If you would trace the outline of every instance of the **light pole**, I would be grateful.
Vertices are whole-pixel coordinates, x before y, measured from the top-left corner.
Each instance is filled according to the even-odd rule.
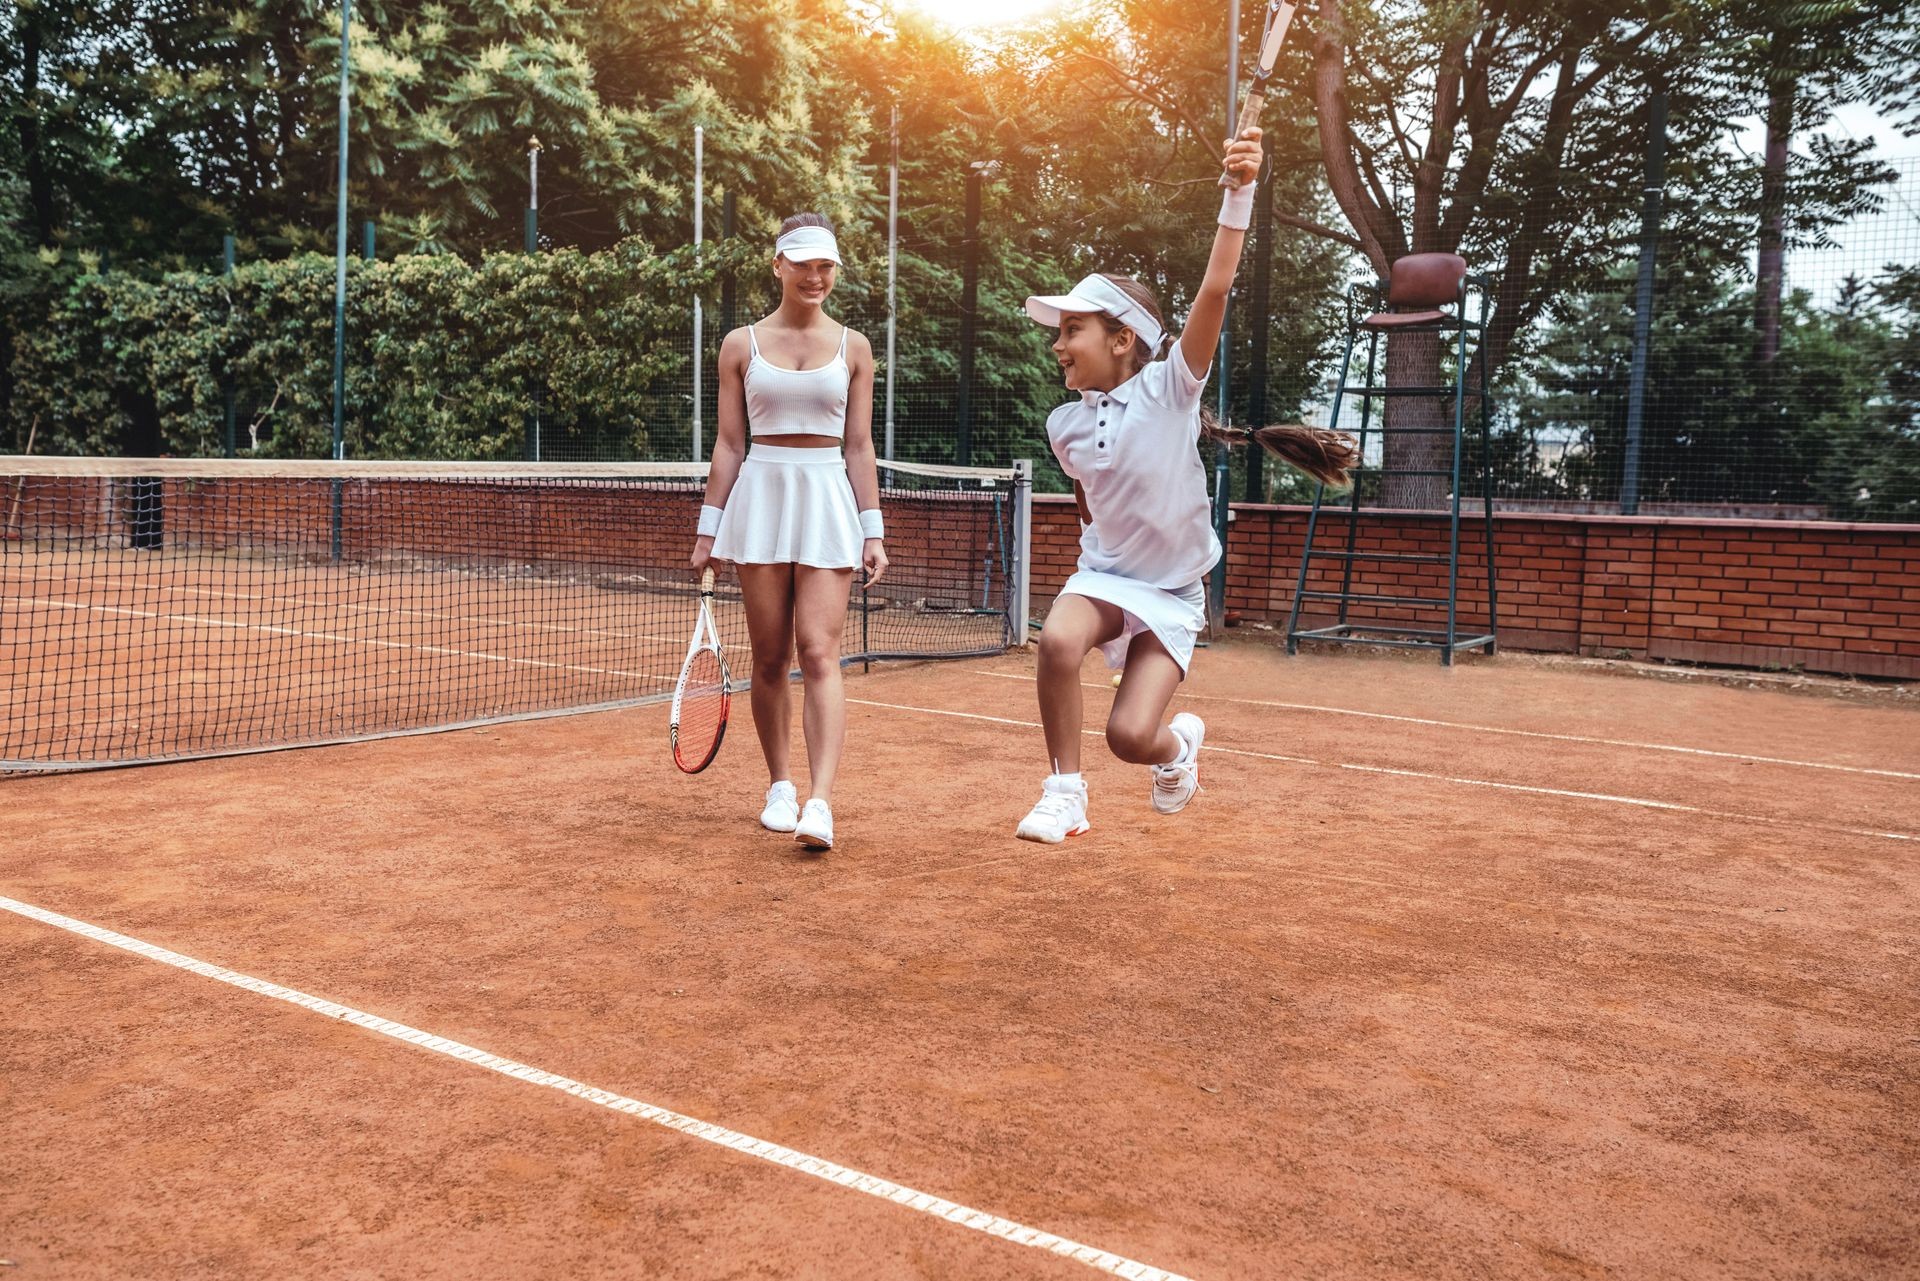
[[[340,37],[337,199],[337,220],[334,379],[332,434],[332,457],[337,460],[344,459],[344,344],[348,223],[348,165],[350,90],[350,61],[349,38],[352,0],[342,0]]]
[[[529,194],[524,223],[524,252],[530,256],[537,252],[538,228],[538,158],[543,146],[536,135],[531,135],[528,146],[529,168]],[[539,462],[542,455],[541,422],[542,387],[536,379],[531,391],[531,404],[524,423],[524,452],[529,461]]]
[[[529,164],[529,198],[525,218],[525,252],[531,254],[537,251],[538,219],[538,158],[543,145],[535,134],[528,143]]]
[[[897,100],[892,105],[890,121],[890,151],[889,176],[886,375],[884,409],[884,459],[894,460],[896,443],[895,392],[897,307],[896,298],[898,232],[899,159],[899,106]]]

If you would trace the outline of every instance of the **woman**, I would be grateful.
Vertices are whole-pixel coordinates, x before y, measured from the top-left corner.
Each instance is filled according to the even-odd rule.
[[[727,335],[721,347],[718,429],[691,565],[697,573],[712,559],[737,566],[751,636],[753,717],[771,780],[760,822],[814,850],[828,849],[834,840],[830,799],[844,740],[845,716],[840,643],[855,569],[864,567],[869,585],[887,568],[871,425],[874,358],[869,340],[831,319],[824,311],[841,263],[831,226],[823,216],[805,212],[786,219],[776,244],[773,271],[781,286],[781,301],[772,315]],[[810,768],[810,797],[801,808],[790,772],[791,705],[786,681],[797,642],[804,693],[803,728]]]

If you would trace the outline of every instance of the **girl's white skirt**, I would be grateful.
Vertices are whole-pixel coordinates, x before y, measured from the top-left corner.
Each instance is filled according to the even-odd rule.
[[[1110,669],[1124,668],[1130,643],[1142,632],[1151,632],[1177,662],[1183,674],[1188,671],[1196,641],[1206,625],[1206,599],[1204,582],[1197,582],[1175,592],[1145,582],[1109,573],[1081,570],[1071,576],[1060,594],[1073,594],[1113,604],[1123,610],[1124,622],[1120,635],[1100,646]]]
[[[735,563],[764,564],[794,564],[837,569],[857,568],[862,564],[864,543],[857,506],[842,453],[839,449],[782,447],[752,443],[727,500],[712,551],[714,558]]]

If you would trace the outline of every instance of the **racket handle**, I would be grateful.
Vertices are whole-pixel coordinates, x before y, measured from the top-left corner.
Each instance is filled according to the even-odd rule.
[[[700,588],[702,596],[709,596],[713,594],[715,583],[715,573],[710,567],[703,570]]]
[[[1234,139],[1258,123],[1263,110],[1265,93],[1263,85],[1256,85],[1248,91],[1234,133]],[[1219,188],[1237,189],[1244,185],[1242,179],[1235,173],[1223,172],[1218,183]]]

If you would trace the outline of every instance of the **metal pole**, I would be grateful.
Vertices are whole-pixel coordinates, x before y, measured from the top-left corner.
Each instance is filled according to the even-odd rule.
[[[536,135],[529,139],[529,199],[525,215],[524,252],[531,255],[537,251],[538,224],[538,157],[543,147]]]
[[[1664,182],[1664,157],[1668,104],[1667,93],[1658,90],[1651,98],[1645,187],[1627,411],[1625,450],[1620,497],[1621,514],[1637,514],[1650,338]]]
[[[956,464],[970,466],[972,447],[971,398],[975,354],[978,271],[978,226],[981,212],[982,162],[973,162],[968,169],[965,191],[965,217],[963,241],[963,283],[958,380],[956,399]]]
[[[702,367],[703,321],[702,301],[696,284],[693,298],[692,321],[692,392],[693,396],[691,430],[693,461],[700,461],[703,453],[703,371]],[[693,206],[693,229],[696,269],[700,260],[699,247],[703,244],[704,184],[704,128],[696,125],[694,132],[695,171]]]
[[[735,273],[729,270],[721,280],[722,332],[730,333],[736,326],[736,301],[737,285]],[[722,213],[723,224],[722,231],[723,238],[730,240],[735,234],[736,212],[736,192],[730,187],[723,192]]]
[[[1209,619],[1215,631],[1223,628],[1225,622],[1226,554],[1230,517],[1230,482],[1229,449],[1217,445],[1215,467],[1215,530],[1222,548],[1221,558],[1212,571],[1209,594]],[[1227,37],[1226,136],[1232,139],[1238,113],[1237,73],[1240,7],[1239,0],[1230,0],[1228,8]],[[1230,334],[1231,296],[1226,314],[1223,318],[1217,358],[1217,415],[1223,427],[1230,420]]]
[[[377,257],[377,241],[376,224],[372,219],[363,220],[363,238],[362,252],[363,260],[369,262],[375,261]]]
[[[537,253],[538,235],[538,159],[542,146],[536,135],[531,135],[528,146],[529,164],[529,191],[528,204],[525,212],[523,249],[528,256]],[[540,461],[542,454],[541,413],[542,387],[536,377],[530,392],[530,406],[524,420],[524,452],[529,461]]]
[[[235,457],[237,452],[237,416],[236,393],[230,370],[223,377],[222,395],[223,399],[223,454],[227,457]],[[235,268],[236,250],[235,236],[226,233],[223,237],[223,256],[224,274],[230,287]]]
[[[1268,360],[1273,223],[1271,185],[1271,163],[1266,163],[1255,198],[1254,231],[1254,276],[1251,302],[1250,341],[1249,426],[1257,428],[1267,424]],[[1267,497],[1264,478],[1264,450],[1254,445],[1248,445],[1244,459],[1245,479],[1243,497],[1246,502],[1264,502]]]
[[[884,443],[883,458],[894,460],[896,441],[895,406],[895,380],[897,319],[896,296],[898,232],[899,143],[899,108],[896,100],[891,109],[889,186],[886,366],[884,412]]]
[[[352,0],[342,0],[341,11],[338,135],[336,280],[334,379],[332,430],[332,457],[337,460],[344,459],[344,347],[348,221],[348,167],[350,88],[350,61],[349,38]],[[338,555],[338,528],[336,520],[334,551]]]

